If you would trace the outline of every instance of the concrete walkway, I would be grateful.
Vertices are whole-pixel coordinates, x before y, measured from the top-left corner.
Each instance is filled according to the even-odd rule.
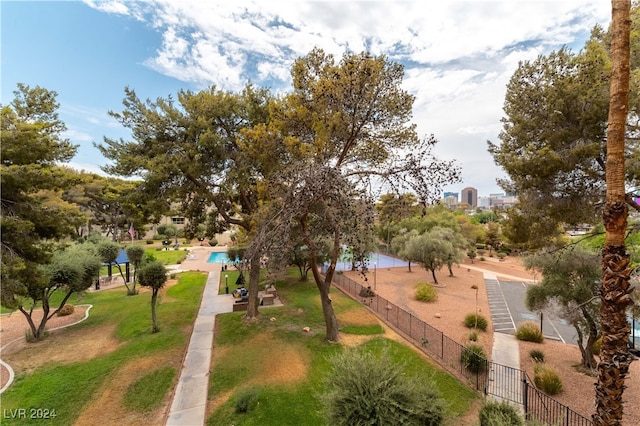
[[[497,284],[496,274],[484,273],[484,278],[486,283],[494,329],[491,359],[492,363],[492,368],[489,374],[489,395],[499,401],[503,400],[515,402],[522,401],[521,386],[523,377],[520,368],[520,354],[518,342],[514,335],[515,327],[513,320],[499,288],[493,284]],[[497,323],[497,327],[495,321],[501,321],[505,324]]]
[[[220,271],[211,271],[208,275],[199,311],[194,326],[185,358],[183,363],[166,424],[168,426],[195,426],[204,425],[208,395],[210,362],[213,344],[215,318],[218,313],[231,312],[233,306],[232,295],[218,295],[220,276]]]

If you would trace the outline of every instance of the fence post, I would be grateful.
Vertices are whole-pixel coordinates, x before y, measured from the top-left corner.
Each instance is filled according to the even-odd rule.
[[[529,419],[528,406],[528,385],[527,381],[526,376],[522,378],[523,388],[523,393],[522,391],[523,399],[522,404],[525,415],[525,419]]]

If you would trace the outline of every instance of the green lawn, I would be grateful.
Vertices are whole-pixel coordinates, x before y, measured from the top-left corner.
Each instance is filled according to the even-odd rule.
[[[158,309],[158,322],[161,332],[151,334],[149,293],[142,293],[136,296],[127,296],[121,288],[85,294],[81,303],[93,304],[89,318],[72,328],[88,331],[108,325],[115,325],[114,336],[120,343],[118,349],[87,361],[67,364],[52,362],[39,366],[30,374],[17,374],[13,384],[2,396],[2,407],[5,413],[16,413],[18,409],[42,409],[55,410],[56,417],[49,420],[3,417],[2,425],[72,425],[79,415],[105,381],[127,363],[153,356],[159,356],[172,351],[178,354],[172,362],[179,365],[189,337],[189,327],[195,319],[207,274],[191,272],[179,274],[179,283],[168,289],[166,298],[172,300],[159,304]],[[146,391],[152,393],[128,407],[122,407],[123,414],[129,411],[147,411],[159,407],[160,402],[167,397],[172,386],[177,379],[177,368],[170,371],[165,369],[148,372],[162,378],[162,383]],[[52,337],[31,351],[56,351],[58,336]],[[133,391],[150,380],[145,375],[137,382],[132,384]],[[77,303],[74,296],[72,302]]]
[[[342,349],[340,345],[330,344],[324,340],[325,328],[317,290],[313,282],[300,283],[294,274],[289,279],[276,284],[280,296],[286,304],[282,307],[262,308],[260,318],[253,322],[243,322],[241,313],[222,314],[217,317],[218,331],[214,346],[221,349],[222,355],[215,360],[210,382],[209,399],[222,398],[217,409],[207,418],[207,425],[326,425],[318,397],[323,379],[329,371],[329,356]],[[464,415],[478,396],[466,386],[442,370],[430,364],[412,348],[380,336],[381,328],[377,321],[370,324],[340,324],[341,332],[372,336],[366,347],[377,352],[386,348],[395,360],[406,365],[406,373],[433,382],[448,403],[446,412],[447,424],[454,425],[457,419]],[[332,298],[336,314],[365,309],[358,303],[334,289]],[[284,381],[273,379],[268,372],[275,370],[289,369]],[[242,413],[236,412],[236,407],[244,404],[250,398],[252,410]],[[302,332],[303,327],[310,327],[311,333]]]

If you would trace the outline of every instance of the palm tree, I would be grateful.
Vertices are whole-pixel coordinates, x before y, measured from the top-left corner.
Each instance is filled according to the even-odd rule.
[[[625,313],[628,306],[632,303],[629,296],[630,256],[626,250],[624,238],[627,226],[628,206],[626,202],[625,179],[625,130],[628,110],[630,67],[630,0],[612,0],[612,31],[611,52],[612,70],[610,88],[610,100],[607,135],[606,179],[606,201],[603,217],[606,233],[605,245],[602,252],[601,309],[602,342],[596,389],[596,411],[593,417],[594,426],[611,425],[621,425],[623,412],[622,396],[626,377],[631,359],[627,344],[629,328]]]

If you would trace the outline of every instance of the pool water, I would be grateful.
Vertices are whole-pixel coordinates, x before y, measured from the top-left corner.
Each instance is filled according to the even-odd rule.
[[[378,253],[371,253],[368,262],[369,271],[375,268],[408,267],[408,262],[397,258]],[[335,270],[342,271],[346,271],[351,270],[351,263],[350,256],[346,255],[339,259]],[[327,263],[324,268],[328,267]]]
[[[221,263],[226,264],[233,263],[228,257],[226,252],[211,252],[209,257],[207,261],[209,263]]]

